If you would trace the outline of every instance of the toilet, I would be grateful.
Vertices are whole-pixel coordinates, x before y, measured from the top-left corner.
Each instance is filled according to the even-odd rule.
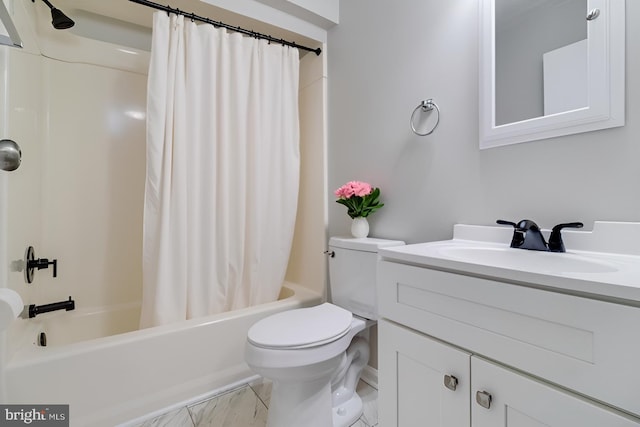
[[[281,312],[258,321],[248,331],[245,355],[246,362],[254,372],[273,381],[267,427],[303,426],[308,427],[348,427],[361,416],[363,404],[355,390],[363,368],[367,365],[369,357],[368,328],[377,321],[376,265],[378,248],[405,245],[402,241],[367,238],[357,238],[331,237],[329,244],[329,264],[331,297],[332,303],[326,303],[312,307]]]

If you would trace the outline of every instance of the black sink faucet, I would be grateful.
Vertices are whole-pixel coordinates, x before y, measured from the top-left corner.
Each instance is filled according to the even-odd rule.
[[[524,219],[517,223],[497,219],[497,223],[501,225],[509,225],[515,228],[510,247],[515,248],[542,251],[561,252],[565,252],[564,244],[562,240],[561,231],[564,228],[580,228],[584,225],[579,222],[567,223],[559,224],[553,227],[548,244],[545,240],[538,225],[533,220]]]
[[[561,230],[564,228],[582,228],[584,223],[578,222],[573,222],[571,223],[565,223],[559,224],[553,227],[551,234],[549,238],[548,247],[549,251],[554,252],[566,252],[564,244],[562,239]]]
[[[510,247],[516,248],[543,251],[548,251],[548,246],[538,226],[533,220],[524,219],[517,223],[502,220],[498,220],[497,223],[503,225],[510,225],[514,227],[514,232]]]

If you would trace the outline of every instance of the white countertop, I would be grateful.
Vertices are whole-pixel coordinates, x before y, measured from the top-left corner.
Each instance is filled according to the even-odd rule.
[[[509,248],[513,229],[507,227],[458,225],[454,226],[454,238],[450,240],[416,244],[380,249],[379,254],[383,260],[400,262],[527,285],[547,287],[578,294],[616,300],[621,299],[640,304],[640,239],[640,223],[596,222],[592,231],[565,230],[563,234],[567,253],[557,253]]]

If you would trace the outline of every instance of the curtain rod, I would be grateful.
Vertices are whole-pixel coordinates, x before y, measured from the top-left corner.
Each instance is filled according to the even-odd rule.
[[[266,40],[299,49],[316,53],[319,57],[322,51],[320,47],[315,49],[282,39],[278,39],[269,35],[264,34],[242,28],[229,25],[219,21],[216,21],[190,13],[176,9],[146,0],[129,0],[131,2],[172,13],[179,15],[182,15],[196,21],[204,22],[215,26],[216,27],[221,27],[253,37]]]

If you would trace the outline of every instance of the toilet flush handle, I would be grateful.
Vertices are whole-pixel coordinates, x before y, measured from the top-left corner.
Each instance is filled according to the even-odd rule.
[[[323,252],[325,253],[323,254],[327,255],[332,258],[335,257],[335,251],[332,251],[328,250]]]

